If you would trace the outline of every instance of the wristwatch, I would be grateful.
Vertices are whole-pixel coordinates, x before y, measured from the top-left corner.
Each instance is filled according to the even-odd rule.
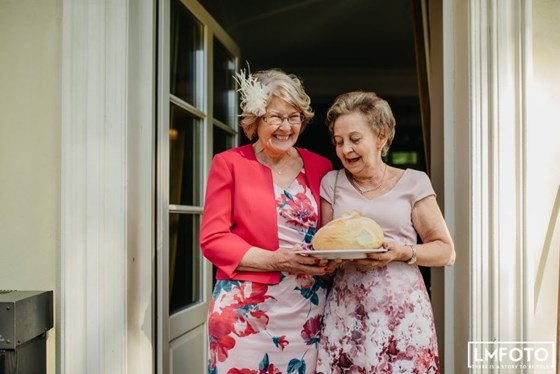
[[[417,259],[417,257],[416,248],[414,244],[406,244],[411,248],[412,252],[412,256],[407,262],[407,264],[412,265],[416,263]]]

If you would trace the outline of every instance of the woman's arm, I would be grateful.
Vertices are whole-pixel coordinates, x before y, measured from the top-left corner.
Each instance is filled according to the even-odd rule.
[[[239,265],[238,270],[243,271],[283,271],[293,273],[305,273],[315,275],[323,275],[333,271],[335,266],[331,266],[332,261],[322,260],[308,256],[294,255],[293,251],[280,248],[276,251],[272,252],[252,247],[246,253]],[[333,217],[333,210],[331,204],[321,197],[321,224],[322,226],[331,221]]]
[[[254,247],[250,248],[243,257],[237,269],[239,271],[281,271],[296,274],[324,275],[330,271],[326,268],[327,260],[323,260],[309,256],[304,256],[293,252],[302,248],[296,245],[293,249],[280,248],[275,251],[269,251]]]
[[[325,225],[329,222],[333,220],[333,209],[331,204],[323,198],[320,199],[321,209],[321,227]]]
[[[423,243],[416,246],[417,265],[425,266],[442,266],[453,265],[456,256],[455,251],[454,244],[442,214],[434,195],[431,195],[417,202],[413,208],[412,213],[412,222]],[[409,248],[411,255],[413,251]]]
[[[415,265],[426,266],[443,266],[452,265],[455,260],[455,251],[453,242],[445,222],[434,195],[431,195],[418,201],[413,208],[412,213],[412,219],[413,225],[422,240],[423,244],[414,245],[414,250],[416,253],[416,258]],[[406,262],[410,261],[413,256],[412,243],[387,242],[382,245],[388,252],[368,254],[368,260],[355,260],[356,263],[365,267],[378,266],[384,266],[393,261],[401,261]]]
[[[225,156],[217,155],[213,158],[208,180],[200,234],[201,250],[205,257],[229,276],[233,276],[242,258],[251,245],[242,238],[232,232],[234,201],[234,180],[230,165]]]

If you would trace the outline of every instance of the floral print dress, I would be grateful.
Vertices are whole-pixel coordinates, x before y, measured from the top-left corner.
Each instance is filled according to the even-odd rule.
[[[391,262],[385,267],[362,269],[349,262],[336,271],[326,305],[318,358],[317,374],[363,374],[386,373],[429,374],[439,373],[438,350],[431,303],[418,267],[404,262]],[[385,240],[407,244],[416,243],[416,232],[412,226],[411,213],[415,203],[428,196],[435,195],[427,174],[408,168],[391,191],[369,200],[357,192],[343,173],[331,172],[324,177],[321,184],[321,194],[333,207],[333,217],[338,218],[347,210],[356,209],[377,221],[384,231]]]
[[[271,285],[248,281],[230,280],[218,280],[213,293],[209,312],[208,325],[210,340],[208,373],[213,374],[310,374],[315,373],[320,326],[326,298],[327,285],[322,277],[282,273],[278,284]],[[280,246],[290,248],[297,243],[308,250],[319,220],[317,207],[311,191],[306,184],[304,169],[286,190],[274,185],[277,208]]]

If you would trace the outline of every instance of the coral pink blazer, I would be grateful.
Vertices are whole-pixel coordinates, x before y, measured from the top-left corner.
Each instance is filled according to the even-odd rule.
[[[201,249],[204,256],[218,268],[216,278],[220,280],[229,279],[246,280],[269,284],[279,283],[280,272],[258,272],[236,271],[241,259],[250,247],[257,247],[274,252],[279,246],[276,205],[271,170],[257,161],[253,148],[250,144],[215,155],[211,167],[208,179],[201,228]],[[320,180],[333,167],[328,159],[304,149],[296,148],[303,160],[307,182],[315,198],[318,207],[320,207]]]

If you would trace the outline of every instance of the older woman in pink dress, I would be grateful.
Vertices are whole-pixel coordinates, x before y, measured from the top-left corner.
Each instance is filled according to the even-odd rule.
[[[395,121],[389,104],[374,93],[364,92],[351,92],[338,97],[327,113],[327,123],[344,169],[328,172],[321,182],[321,197],[322,225],[339,217],[345,212],[355,209],[378,222],[384,231],[386,252],[368,254],[368,258],[346,262],[337,269],[326,305],[318,357],[317,373],[439,373],[438,350],[431,303],[418,266],[443,266],[453,264],[455,259],[454,245],[436,199],[430,180],[425,173],[411,169],[404,170],[386,165],[381,157],[386,155],[395,133]],[[423,244],[417,244],[418,235]]]
[[[313,117],[309,97],[305,92],[299,78],[276,69],[237,75],[240,86],[242,115],[241,126],[252,143],[217,154],[214,158],[210,170],[201,227],[201,249],[205,257],[217,267],[217,278],[208,313],[208,374],[277,374],[286,373],[313,374],[315,370],[320,327],[328,286],[323,277],[330,269],[325,261],[297,253],[302,250],[311,249],[311,240],[320,224],[320,180],[332,167],[330,161],[321,156],[295,146],[299,135]]]

